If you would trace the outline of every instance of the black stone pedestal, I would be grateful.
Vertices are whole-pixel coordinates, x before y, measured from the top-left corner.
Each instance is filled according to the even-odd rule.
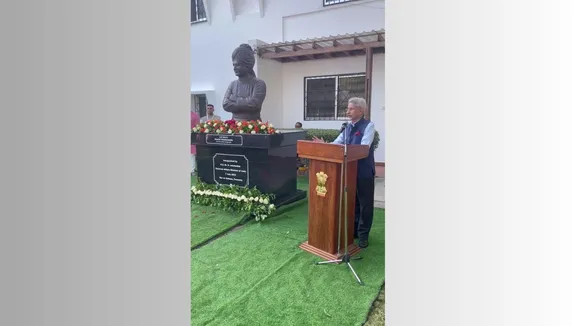
[[[291,203],[306,197],[306,192],[297,189],[296,157],[297,147],[297,141],[305,139],[306,131],[293,130],[271,135],[231,134],[212,134],[192,133],[191,142],[197,148],[196,163],[199,178],[205,183],[212,184],[231,184],[239,186],[255,187],[263,193],[276,195],[274,203],[277,207]]]

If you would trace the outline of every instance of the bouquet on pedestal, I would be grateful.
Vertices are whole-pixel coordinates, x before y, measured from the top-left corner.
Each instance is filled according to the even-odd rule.
[[[224,121],[218,120],[213,120],[212,121],[208,121],[199,124],[192,129],[192,133],[206,133],[229,134],[268,134],[270,135],[280,133],[273,125],[267,122],[257,121],[242,121],[228,120]]]

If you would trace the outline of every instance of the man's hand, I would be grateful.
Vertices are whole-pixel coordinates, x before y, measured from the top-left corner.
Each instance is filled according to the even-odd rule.
[[[323,138],[319,138],[315,136],[314,135],[312,141],[314,142],[321,143],[325,143],[325,140]]]

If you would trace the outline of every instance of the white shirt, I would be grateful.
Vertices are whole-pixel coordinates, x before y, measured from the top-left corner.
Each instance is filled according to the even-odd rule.
[[[220,117],[216,115],[211,115],[213,116],[205,116],[202,118],[201,118],[200,122],[204,122],[214,120],[221,120],[221,118]]]

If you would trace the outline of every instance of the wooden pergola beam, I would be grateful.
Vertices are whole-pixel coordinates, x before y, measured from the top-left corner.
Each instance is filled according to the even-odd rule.
[[[276,53],[277,52],[270,52],[262,53],[261,57],[265,59],[270,59],[289,58],[299,56],[304,56],[320,54],[327,54],[341,52],[348,52],[352,51],[361,50],[384,47],[386,43],[383,41],[374,42],[359,44],[345,44],[339,45],[335,47],[324,47],[308,49],[303,49],[295,51],[288,51]]]
[[[371,118],[371,112],[370,107],[371,109],[372,86],[372,82],[373,60],[373,48],[368,47],[365,49],[366,55],[365,81],[365,99],[367,103],[367,107],[366,118],[370,120]]]
[[[314,49],[320,49],[324,48],[316,42],[313,42],[312,47]],[[322,55],[326,58],[332,58],[332,56],[328,53],[323,53]],[[308,55],[309,58],[316,59],[315,56],[317,54],[312,54],[314,55]]]
[[[321,38],[307,40],[303,40],[292,42],[293,44],[302,45],[307,44],[311,44],[314,42],[329,42],[338,41],[351,40],[355,37],[360,39],[361,38],[373,36],[378,36],[378,40],[380,41],[384,41],[384,32],[376,32],[372,33],[365,33],[357,35],[350,35],[333,37]],[[277,44],[272,44],[272,46],[273,46]]]

